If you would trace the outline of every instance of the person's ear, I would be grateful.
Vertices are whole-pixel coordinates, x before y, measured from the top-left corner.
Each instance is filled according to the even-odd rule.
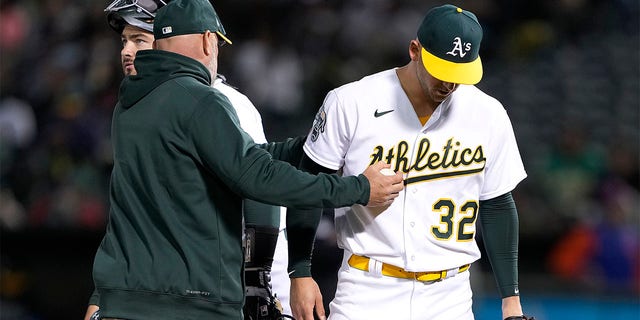
[[[152,43],[152,48],[153,50],[157,50],[157,45],[155,39]]]
[[[215,36],[208,29],[203,35],[203,40],[202,38],[203,44],[203,48],[205,56],[208,56],[213,54],[213,45],[215,40]]]
[[[409,45],[409,55],[412,61],[420,61],[421,59],[421,50],[422,48],[420,43],[416,40],[411,40],[410,44]]]

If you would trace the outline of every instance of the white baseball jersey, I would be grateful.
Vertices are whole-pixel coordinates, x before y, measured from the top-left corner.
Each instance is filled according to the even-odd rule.
[[[222,79],[216,78],[212,85],[216,89],[225,95],[230,101],[236,112],[239,119],[241,128],[249,134],[256,143],[267,143],[262,123],[261,115],[250,100],[243,94],[239,92],[232,87],[224,83]],[[273,290],[282,304],[284,314],[291,314],[291,310],[289,304],[289,294],[290,282],[287,271],[288,257],[287,241],[285,235],[286,217],[285,213],[286,209],[281,207],[280,220],[280,230],[274,255],[271,274],[271,281]]]
[[[490,199],[511,191],[526,175],[509,118],[501,103],[473,86],[461,85],[437,108],[425,125],[421,124],[397,77],[395,68],[368,76],[330,91],[316,117],[304,148],[307,155],[318,164],[331,169],[341,170],[343,175],[357,175],[377,161],[384,161],[391,164],[391,168],[404,173],[406,187],[388,208],[369,208],[359,205],[336,209],[335,222],[339,246],[352,252],[413,271],[436,271],[454,268],[476,261],[481,256],[475,240],[479,200]]]
[[[235,110],[239,119],[241,128],[250,135],[255,142],[261,144],[267,142],[264,132],[261,116],[260,114],[251,101],[243,94],[237,91],[237,90],[223,82],[222,78],[216,78],[211,86],[218,90],[228,98]]]

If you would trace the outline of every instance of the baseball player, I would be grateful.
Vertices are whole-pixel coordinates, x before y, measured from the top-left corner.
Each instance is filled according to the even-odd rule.
[[[336,209],[335,218],[338,245],[344,250],[335,297],[330,304],[329,320],[407,319],[442,320],[473,319],[470,274],[474,262],[481,257],[475,240],[477,219],[483,228],[483,238],[502,300],[502,318],[510,320],[525,319],[520,302],[518,284],[518,216],[511,192],[526,176],[510,120],[502,104],[476,87],[483,74],[479,51],[483,32],[475,14],[452,5],[443,5],[429,10],[417,30],[417,38],[408,43],[410,62],[404,66],[376,73],[330,91],[318,112],[304,148],[306,155],[317,167],[340,172],[345,176],[356,174],[371,164],[381,160],[390,164],[393,170],[404,173],[405,188],[394,203],[384,208],[368,208],[358,205]],[[295,319],[313,319],[312,306],[323,317],[324,311],[309,292],[296,292],[297,287],[292,284],[291,301]]]
[[[284,208],[268,205],[251,200],[244,200],[246,254],[245,259],[245,273],[247,296],[245,308],[245,318],[254,320],[263,319],[278,319],[284,314],[291,314],[287,298],[289,293],[289,280],[286,270],[287,248],[284,219],[279,216],[285,212]],[[122,44],[121,61],[124,75],[136,75],[134,63],[136,51],[152,49],[153,37],[153,20],[157,9],[165,5],[169,1],[157,0],[114,0],[105,10],[110,27],[121,35]],[[253,139],[257,143],[267,143],[259,112],[248,98],[226,83],[224,77],[218,74],[212,86],[225,94],[232,104],[240,121],[240,125]],[[94,292],[85,316],[87,320],[93,315],[98,316],[99,297]],[[277,295],[271,289],[271,281],[277,283],[276,288],[284,293]],[[271,274],[273,260],[275,268]],[[275,256],[276,240],[278,249]]]

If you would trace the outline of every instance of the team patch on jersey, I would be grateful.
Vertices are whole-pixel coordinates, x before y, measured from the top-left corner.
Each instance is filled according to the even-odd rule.
[[[326,116],[327,118],[326,113],[324,110],[324,106],[319,109],[319,110],[314,119],[314,121],[310,136],[311,136],[311,141],[315,142],[318,138],[321,133],[325,132],[326,125],[327,121]]]

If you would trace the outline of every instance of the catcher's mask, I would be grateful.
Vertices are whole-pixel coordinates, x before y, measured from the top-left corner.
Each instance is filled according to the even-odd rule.
[[[127,24],[140,28],[149,32],[153,32],[153,23],[156,12],[159,8],[167,4],[170,0],[115,0],[103,11],[107,12],[107,19],[110,27],[120,34]]]

